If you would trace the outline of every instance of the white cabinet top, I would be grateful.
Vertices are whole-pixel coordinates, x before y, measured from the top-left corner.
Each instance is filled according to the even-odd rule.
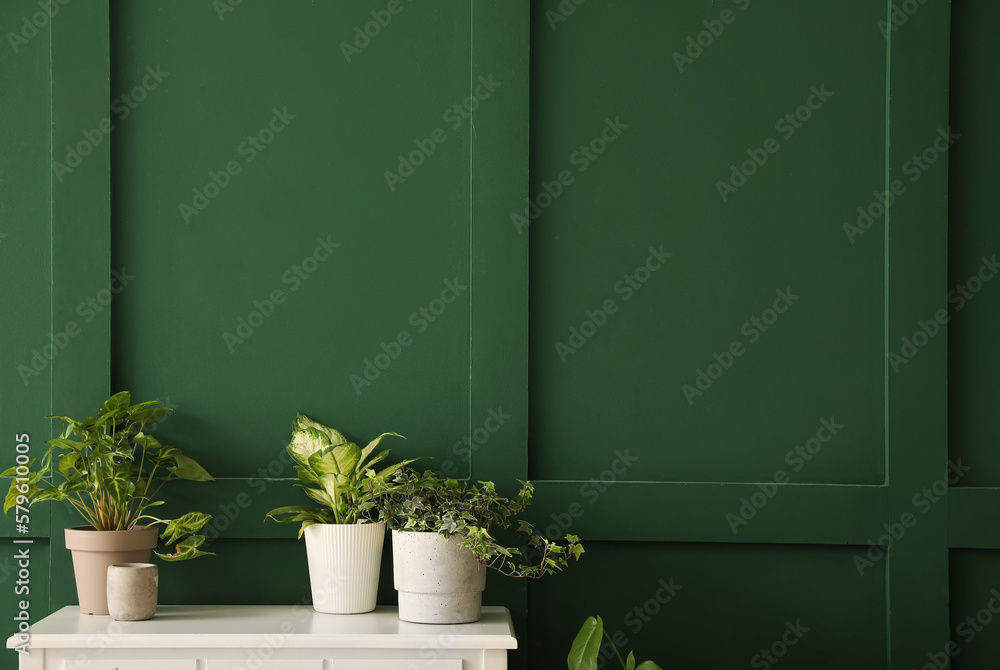
[[[368,614],[335,615],[316,612],[311,606],[280,606],[160,605],[153,620],[137,622],[118,622],[109,617],[81,614],[78,606],[68,606],[30,626],[30,648],[93,648],[96,644],[106,648],[238,648],[265,643],[286,648],[358,648],[515,649],[517,645],[509,612],[504,607],[483,607],[481,621],[469,624],[443,625],[418,624],[400,621],[395,607],[380,607]],[[15,636],[6,641],[8,649],[20,644]]]

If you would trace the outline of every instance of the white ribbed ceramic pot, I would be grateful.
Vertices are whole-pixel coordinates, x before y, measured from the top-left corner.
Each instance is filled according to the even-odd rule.
[[[475,622],[481,618],[482,592],[485,586],[487,568],[480,564],[470,549],[461,546],[462,538],[457,536],[447,539],[434,532],[393,531],[392,538],[394,585],[398,592],[399,616],[401,620],[417,623],[438,624],[455,624]]]
[[[352,614],[369,612],[375,609],[385,529],[385,523],[363,523],[359,524],[312,524],[304,530],[311,588],[314,609],[319,612],[335,614]]]

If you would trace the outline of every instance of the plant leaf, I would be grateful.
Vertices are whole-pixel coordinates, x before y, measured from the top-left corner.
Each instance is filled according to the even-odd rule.
[[[178,453],[172,457],[177,464],[175,468],[168,468],[174,475],[182,479],[193,481],[213,481],[214,479],[205,469],[193,459]]]
[[[306,487],[302,487],[308,496],[325,507],[332,508],[333,504],[329,494],[324,490]]]
[[[105,480],[103,487],[106,490],[113,500],[120,504],[126,504],[135,489],[135,483],[127,477],[127,468],[125,473],[117,474]]]
[[[112,414],[121,410],[128,408],[130,404],[131,396],[128,391],[122,391],[115,394],[103,403],[99,411],[99,416],[103,417],[108,414]]]
[[[314,429],[326,435],[329,445],[338,446],[349,441],[337,430],[324,425],[300,413],[298,413],[293,424],[295,430]]]
[[[348,443],[334,447],[330,453],[336,463],[338,474],[349,475],[354,473],[360,458],[361,450],[356,444],[349,442]]]
[[[157,401],[151,401],[149,403],[142,403],[130,409],[133,413],[132,420],[141,425],[155,424],[163,418],[169,409],[162,406],[151,406],[150,403],[156,405]]]
[[[53,438],[47,442],[57,448],[66,450],[79,452],[83,450],[86,445],[85,443],[63,438]]]
[[[188,538],[176,545],[174,554],[163,554],[155,552],[157,556],[166,561],[173,562],[189,559],[204,555],[216,555],[213,553],[199,550],[198,547],[204,542],[205,536],[197,535]]]
[[[394,474],[407,465],[421,459],[408,459],[392,465],[380,471],[375,475],[378,477],[388,477]]]
[[[66,454],[60,458],[57,470],[68,478],[71,476],[72,470],[76,469],[81,456],[80,452],[75,452],[75,451]]]
[[[4,514],[6,515],[10,510],[16,506],[16,499],[20,493],[18,490],[18,484],[16,479],[12,479],[7,493],[5,497],[4,506]]]
[[[38,491],[35,495],[32,496],[32,503],[47,500],[64,500],[69,494],[64,490],[59,487],[50,487]]]
[[[603,633],[603,622],[601,618],[592,616],[587,618],[580,630],[574,639],[567,659],[569,670],[596,670]]]
[[[294,466],[298,479],[305,484],[314,484],[318,485],[319,481],[310,468],[297,465]]]
[[[633,652],[629,652],[628,656],[626,660],[626,670],[635,670],[635,660]]]
[[[173,544],[180,538],[186,535],[193,535],[203,528],[206,523],[212,518],[211,515],[199,512],[190,512],[178,518],[173,520],[166,521],[166,525],[160,537],[167,540],[167,544]]]
[[[382,441],[386,436],[393,436],[405,439],[403,436],[393,432],[388,432],[382,434],[368,443],[365,448],[361,451],[359,458],[357,467],[359,471],[366,469],[383,458],[388,455],[387,451],[378,455],[377,459],[370,463],[366,463],[366,460],[372,452]]]
[[[295,516],[303,516],[321,521],[322,515],[320,511],[308,506],[285,506],[273,509],[267,513],[266,517],[278,522],[286,523],[301,520],[293,517]],[[278,518],[278,515],[294,515],[289,518]]]
[[[293,432],[291,442],[287,445],[286,449],[291,456],[301,465],[308,465],[310,457],[331,445],[329,436],[319,430],[310,427],[297,430]]]
[[[655,663],[651,661],[645,661],[637,666],[636,670],[663,670],[660,666]]]
[[[146,450],[161,450],[163,445],[154,437],[145,433],[140,432],[132,438],[135,443],[141,446]]]

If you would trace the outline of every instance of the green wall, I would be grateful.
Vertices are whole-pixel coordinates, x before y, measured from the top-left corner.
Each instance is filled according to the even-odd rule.
[[[998,460],[993,446],[997,296],[988,280],[964,303],[955,298],[998,247],[994,198],[997,97],[991,86],[999,12],[989,3],[708,0],[642,6],[623,0],[216,2],[72,2],[0,60],[4,112],[0,247],[4,319],[0,457],[13,460],[12,434],[29,433],[35,451],[51,433],[44,414],[90,412],[110,390],[127,389],[177,409],[156,436],[183,446],[218,478],[211,485],[179,486],[171,505],[212,512],[215,557],[164,568],[161,602],[291,603],[309,596],[303,548],[290,528],[262,522],[266,510],[296,499],[283,449],[295,411],[303,411],[360,439],[391,429],[408,437],[392,446],[397,456],[434,456],[433,467],[460,478],[537,481],[534,520],[551,534],[579,533],[588,552],[569,572],[528,584],[490,577],[485,602],[510,606],[521,643],[512,667],[562,667],[572,636],[587,615],[598,613],[625,647],[666,667],[770,667],[765,653],[792,627],[781,668],[920,668],[955,640],[955,668],[992,668],[1000,628],[960,629],[1000,589]],[[61,528],[74,522],[64,508],[32,509],[32,618],[76,600]],[[0,617],[14,614],[9,539],[0,551]],[[26,0],[0,5],[0,24],[17,33],[39,8]],[[34,374],[20,370],[50,339],[67,343]],[[394,600],[387,552],[379,598]],[[65,147],[94,144],[77,166]],[[946,482],[949,459],[972,469]]]

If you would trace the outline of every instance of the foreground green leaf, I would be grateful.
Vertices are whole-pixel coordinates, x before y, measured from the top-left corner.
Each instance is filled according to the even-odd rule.
[[[596,670],[599,653],[603,635],[603,622],[601,618],[591,616],[586,620],[574,639],[567,659],[569,670]]]

